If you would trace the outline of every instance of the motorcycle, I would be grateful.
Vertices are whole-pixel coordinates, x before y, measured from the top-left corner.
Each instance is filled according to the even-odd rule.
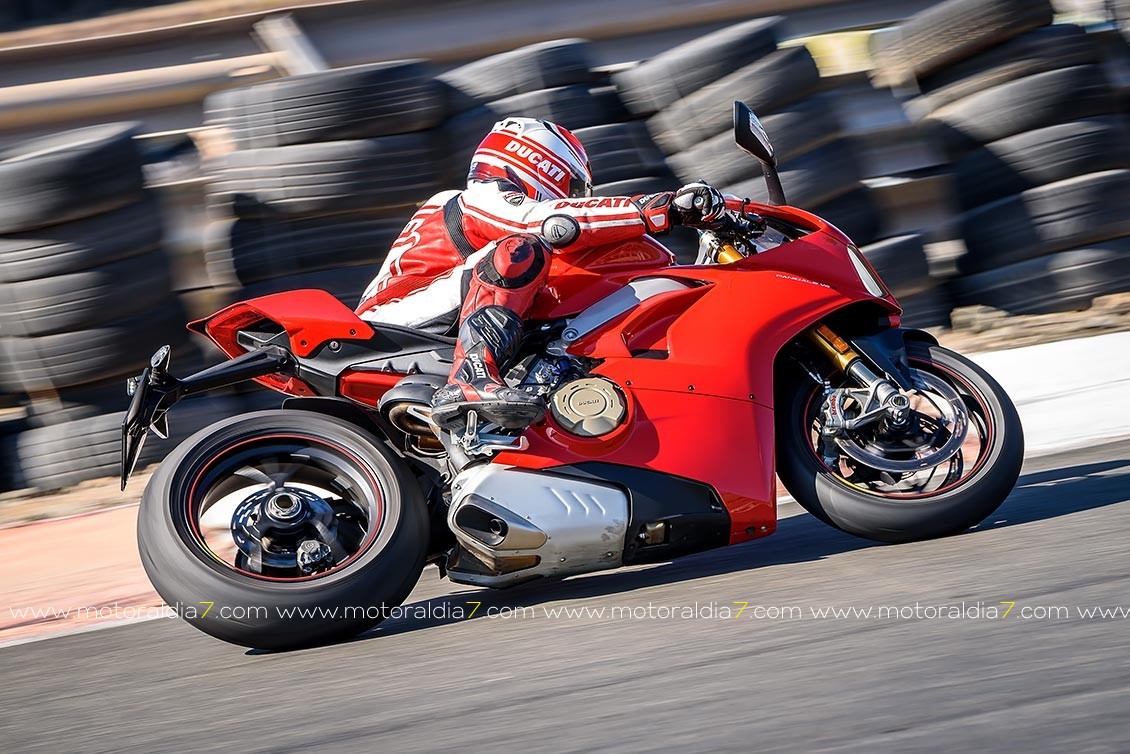
[[[671,253],[650,237],[553,256],[550,282],[536,300],[518,364],[505,375],[508,383],[545,397],[546,419],[521,431],[492,425],[471,411],[464,429],[441,431],[430,419],[429,398],[449,374],[455,339],[362,319],[326,291],[300,290],[239,302],[188,326],[217,344],[230,360],[183,379],[171,376],[168,346],[130,384],[132,399],[123,426],[122,489],[150,432],[167,438],[169,412],[182,397],[251,380],[288,396],[280,408],[227,418],[193,435],[170,454],[151,478],[139,509],[138,538],[143,565],[158,593],[196,627],[227,642],[266,649],[288,649],[344,639],[374,626],[405,601],[428,562],[453,582],[494,588],[654,562],[770,536],[777,526],[775,474],[801,506],[825,523],[864,538],[893,544],[951,535],[980,523],[1002,503],[1018,479],[1023,453],[1022,427],[1011,400],[989,374],[924,331],[901,327],[898,303],[851,240],[821,218],[786,204],[771,143],[752,110],[738,102],[734,122],[736,144],[763,163],[771,203],[731,202],[722,228],[703,232],[695,265],[675,266]]]

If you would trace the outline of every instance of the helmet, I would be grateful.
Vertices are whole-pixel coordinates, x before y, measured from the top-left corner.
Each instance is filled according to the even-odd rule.
[[[539,201],[572,197],[591,196],[592,178],[587,155],[580,141],[569,130],[547,121],[529,118],[511,117],[497,122],[477,148],[472,158],[468,182],[502,180],[512,183],[528,196]]]

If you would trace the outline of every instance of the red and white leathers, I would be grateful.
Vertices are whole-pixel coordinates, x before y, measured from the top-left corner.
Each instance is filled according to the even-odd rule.
[[[670,193],[642,197],[592,197],[534,200],[504,181],[472,181],[466,190],[441,192],[427,201],[413,216],[391,248],[376,278],[366,291],[357,313],[366,320],[446,332],[471,312],[485,305],[500,305],[525,318],[538,290],[544,285],[548,271],[548,250],[543,243],[537,244],[538,252],[519,259],[511,258],[516,241],[501,243],[507,236],[529,234],[546,237],[558,250],[569,251],[669,231],[671,219]]]

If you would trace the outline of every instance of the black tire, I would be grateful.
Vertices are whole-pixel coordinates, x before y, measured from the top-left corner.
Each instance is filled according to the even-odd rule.
[[[286,276],[258,282],[247,286],[238,292],[238,298],[244,299],[301,289],[315,289],[327,291],[351,308],[358,306],[362,294],[379,270],[379,264],[326,270]]]
[[[819,71],[807,48],[799,46],[777,51],[681,99],[648,120],[648,127],[659,146],[669,155],[683,151],[732,127],[733,100],[742,100],[760,115],[770,113],[806,97],[816,91],[820,84]]]
[[[789,204],[803,209],[824,204],[859,187],[863,174],[853,147],[847,139],[840,139],[784,162],[779,167],[781,181]],[[762,203],[768,202],[768,192],[764,180],[759,177],[725,188],[726,192]]]
[[[22,416],[14,412],[0,413],[0,492],[7,492],[26,488],[27,485],[19,465],[17,439],[19,434],[26,429],[26,424]]]
[[[632,197],[637,195],[668,191],[678,188],[672,175],[658,175],[612,182],[595,186],[593,192],[594,196],[621,196]]]
[[[441,86],[447,87],[451,111],[458,113],[492,101],[538,90],[588,83],[590,78],[589,42],[577,39],[564,39],[535,44],[481,59],[440,74],[437,79]],[[515,111],[509,115],[526,115]]]
[[[104,383],[97,383],[54,391],[40,392],[31,396],[27,408],[27,427],[40,428],[60,425],[101,415],[121,412],[128,403],[125,378],[117,378]],[[177,374],[191,374],[191,371],[179,368],[181,349],[177,349]]]
[[[239,645],[272,650],[284,650],[347,639],[379,623],[386,612],[408,598],[422,571],[428,542],[428,513],[416,481],[405,465],[375,437],[342,420],[307,412],[267,411],[227,419],[192,436],[167,458],[148,484],[139,510],[138,539],[143,566],[157,591],[168,604],[197,606],[201,601],[214,602],[209,615],[183,616],[195,627],[215,637]],[[267,434],[284,432],[320,439],[347,450],[379,485],[384,504],[383,521],[372,544],[338,569],[308,581],[269,581],[241,573],[213,559],[189,531],[182,515],[193,475],[213,456],[231,444]],[[264,613],[239,620],[223,619],[226,608],[265,607]],[[318,617],[299,619],[281,617],[276,610],[289,608],[317,611]],[[346,608],[367,608],[347,616]],[[379,613],[365,615],[370,607]]]
[[[67,274],[0,285],[0,336],[31,336],[48,335],[82,328],[87,329],[143,312],[165,301],[172,294],[169,262],[163,250],[157,249],[139,256],[125,259],[102,266]]]
[[[160,245],[162,234],[162,220],[156,200],[143,200],[103,214],[27,232],[0,237],[0,283],[13,283],[66,274],[98,267],[155,250]]]
[[[1040,186],[1085,174],[1130,167],[1130,129],[1124,116],[1100,116],[1023,133],[989,144],[966,155],[954,165],[955,186],[959,202],[964,211]]]
[[[1023,431],[1014,405],[998,383],[983,369],[959,354],[936,345],[920,342],[907,343],[907,354],[913,360],[928,360],[960,375],[984,398],[996,430],[982,466],[952,489],[918,499],[891,499],[869,494],[847,484],[826,467],[809,444],[805,415],[811,396],[820,387],[804,376],[780,380],[776,411],[778,474],[789,493],[810,513],[825,522],[848,533],[880,542],[903,543],[957,534],[981,522],[1001,505],[1014,487],[1023,461]]]
[[[486,108],[498,115],[495,120],[516,115],[548,120],[574,131],[589,127],[625,121],[629,116],[614,88],[609,86],[597,87],[575,85],[518,94],[489,103]],[[485,130],[477,136],[479,140],[486,134]]]
[[[119,474],[121,457],[121,425],[125,414],[124,409],[110,413],[89,416],[60,424],[28,429],[16,438],[16,448],[24,486],[43,491],[65,489],[89,480],[115,477]],[[155,436],[148,437],[138,464],[139,468],[158,462],[181,441],[202,428],[239,412],[242,404],[234,397],[190,399],[178,405],[169,413],[171,438],[165,442]],[[119,402],[120,407],[127,406],[129,400],[123,388]]]
[[[12,390],[31,392],[65,388],[137,373],[144,367],[155,350],[164,344],[178,345],[185,342],[188,334],[185,328],[187,316],[181,302],[177,300],[155,312],[148,312],[88,329],[35,337],[0,337],[0,386]]]
[[[762,58],[775,51],[783,18],[777,16],[752,20],[730,26],[684,43],[613,75],[612,79],[630,112],[639,117],[648,116],[660,111],[676,101],[721,78]]]
[[[310,144],[232,152],[218,161],[209,192],[225,201],[230,201],[236,216],[248,218],[293,218],[370,211],[382,208],[411,207],[434,193],[440,185],[432,135],[428,134],[409,134],[371,139]]]
[[[398,236],[408,218],[404,213],[390,217],[367,215],[346,215],[323,218],[300,219],[284,222],[256,219],[238,219],[213,222],[206,230],[206,256],[210,279],[218,286],[235,281],[244,285],[289,275],[363,265],[379,266],[392,243]]]
[[[968,97],[956,101],[930,114],[929,119],[937,124],[936,132],[945,150],[952,155],[960,155],[980,145],[1003,139],[1016,134],[1078,119],[1115,112],[1116,100],[1112,89],[1099,66],[1089,65],[1067,68],[1038,74],[989,88]]]
[[[916,78],[921,78],[1030,30],[1052,24],[1054,10],[1049,0],[948,0],[918,13],[905,21],[892,34],[893,38],[874,54],[878,83],[894,86],[910,83]]]
[[[898,302],[903,311],[901,320],[903,327],[918,328],[952,328],[951,315],[955,305],[949,290],[945,285],[936,285],[928,289],[911,295],[898,297]]]
[[[140,129],[137,123],[119,123],[73,130],[34,139],[0,153],[0,233],[13,233],[83,218],[140,200],[143,196],[142,156],[134,138]]]
[[[962,274],[973,274],[1052,253],[1130,235],[1130,214],[1127,210],[1127,199],[1130,195],[1130,170],[1116,170],[1082,176],[1028,190],[1020,194],[988,204],[962,215],[960,223],[968,253],[957,261]]]
[[[988,88],[1034,74],[1099,62],[1099,47],[1082,27],[1070,24],[1058,24],[1034,30],[938,72],[918,82],[918,89],[922,95],[907,103],[907,111],[916,117],[922,117],[950,103]]]
[[[882,229],[882,217],[870,189],[864,185],[828,202],[806,209],[832,224],[848,236],[857,245],[870,244],[878,238]]]
[[[235,147],[242,150],[331,141],[362,139],[427,130],[439,124],[445,112],[439,84],[433,79],[429,63],[419,60],[403,60],[342,68],[273,80],[215,93],[205,100],[208,125],[228,128]]]
[[[907,234],[886,239],[859,248],[891,292],[901,301],[905,297],[924,292],[935,286],[935,282],[930,276],[928,262],[924,250],[924,242],[925,238],[923,234]]]
[[[49,427],[107,414],[121,412],[128,404],[125,376],[116,376],[106,381],[91,383],[69,388],[37,392],[30,395],[26,410],[26,425],[31,428]],[[178,376],[188,376],[227,359],[215,346],[208,344],[206,352],[194,339],[173,349],[173,372]],[[182,403],[186,407],[190,405],[204,405],[193,400]],[[209,397],[216,397],[231,391],[222,392],[209,393]]]
[[[1012,314],[1044,314],[1087,309],[1098,296],[1130,291],[1130,237],[1127,237],[1031,259],[984,272],[957,278],[951,284],[960,305],[982,304],[1006,311]]]
[[[779,161],[783,163],[837,139],[842,133],[842,126],[836,110],[835,97],[831,94],[815,96],[760,118],[772,142]],[[732,132],[725,131],[668,158],[668,163],[681,181],[690,182],[704,178],[715,186],[723,186],[762,175],[761,163],[737,147]]]
[[[472,155],[483,138],[497,122],[511,116],[531,117],[548,120],[574,131],[619,122],[626,120],[626,111],[612,87],[566,86],[516,95],[489,103],[464,112],[448,120],[441,129],[444,140],[445,178],[450,183],[462,183],[466,177]]]
[[[574,133],[584,146],[590,161],[590,166],[594,177],[604,183],[630,179],[669,171],[662,153],[655,145],[643,123],[628,123],[617,123],[579,129]]]

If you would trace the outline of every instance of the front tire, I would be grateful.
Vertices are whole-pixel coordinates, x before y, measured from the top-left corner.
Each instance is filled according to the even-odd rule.
[[[147,485],[139,512],[138,541],[143,566],[160,596],[193,626],[217,638],[243,646],[274,650],[291,649],[345,639],[374,626],[407,598],[422,572],[428,540],[427,510],[417,483],[406,466],[374,437],[344,420],[306,412],[275,410],[234,417],[208,427],[185,441],[165,460]],[[331,539],[337,561],[309,573],[285,566],[287,551],[279,555],[282,529],[274,529],[249,559],[245,533],[235,536],[235,517],[222,515],[226,506],[255,524],[266,509],[253,504],[286,489],[321,506],[315,532],[342,531],[345,545]],[[208,529],[201,522],[210,505],[218,509],[220,526]],[[352,497],[367,504],[348,506]],[[330,490],[315,496],[319,485]],[[293,546],[288,553],[298,563]]]
[[[821,387],[805,376],[779,380],[777,411],[778,474],[787,490],[809,513],[837,528],[867,539],[891,543],[909,542],[956,534],[978,524],[997,509],[1016,485],[1023,459],[1023,432],[1018,413],[1006,393],[988,373],[966,358],[941,346],[922,342],[908,342],[907,353],[912,368],[925,371],[948,382],[959,393],[971,416],[970,432],[977,431],[984,440],[975,460],[968,459],[968,473],[933,489],[913,494],[883,493],[882,484],[866,485],[849,481],[842,467],[829,468],[815,448],[814,407],[820,404]]]

